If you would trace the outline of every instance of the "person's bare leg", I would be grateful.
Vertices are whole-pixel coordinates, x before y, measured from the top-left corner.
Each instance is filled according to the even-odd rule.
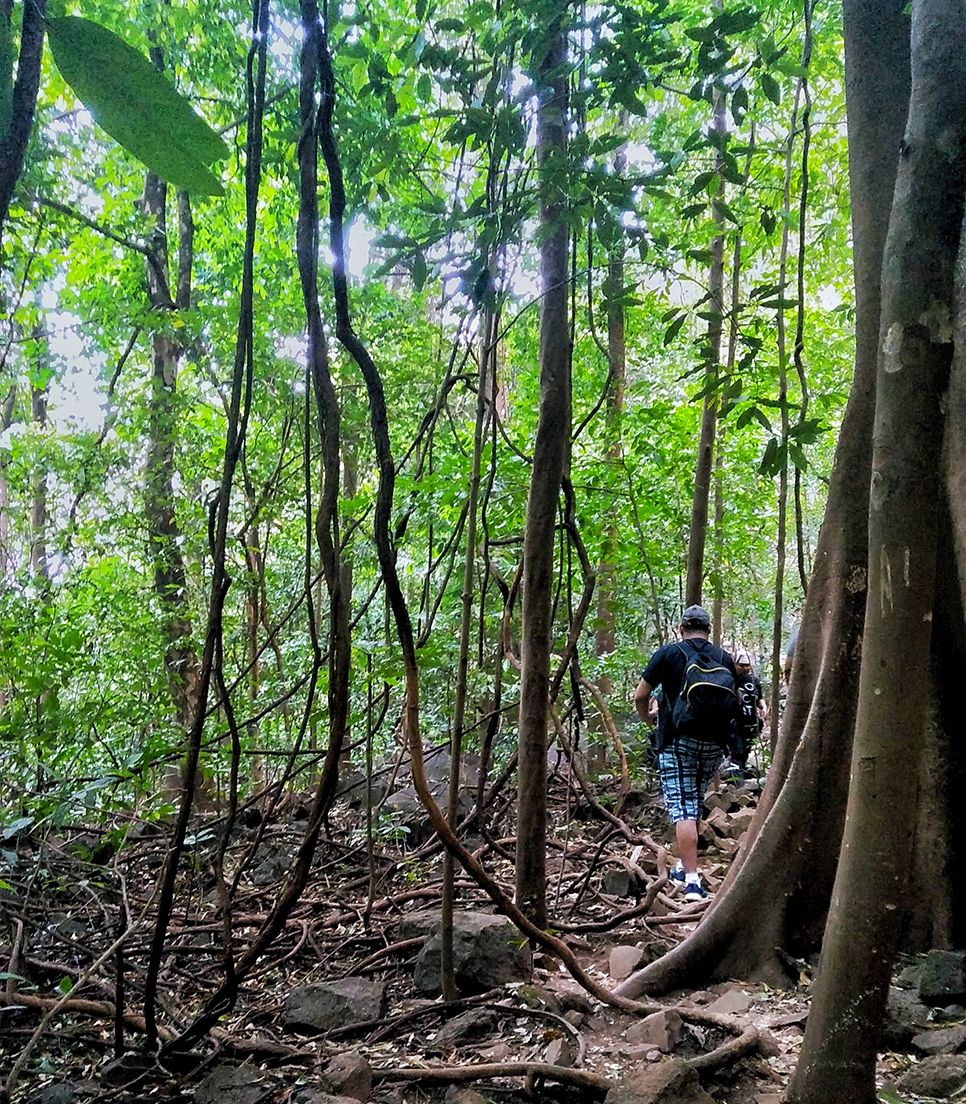
[[[697,872],[697,847],[698,837],[696,820],[680,820],[675,823],[675,832],[678,855],[686,874],[693,874]]]

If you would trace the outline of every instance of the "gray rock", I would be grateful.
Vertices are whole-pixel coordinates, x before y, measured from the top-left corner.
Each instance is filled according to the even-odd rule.
[[[444,1104],[489,1104],[489,1099],[479,1092],[471,1088],[454,1084],[448,1087],[444,1097]]]
[[[917,989],[920,983],[922,971],[921,963],[905,967],[898,975],[896,979],[896,983],[899,987]]]
[[[609,975],[616,980],[622,980],[630,976],[644,957],[644,951],[637,946],[615,946],[611,951],[609,959]]]
[[[524,938],[506,918],[491,914],[465,911],[454,914],[453,954],[457,988],[465,994],[477,993],[515,981],[526,980],[530,969],[530,950]],[[416,961],[414,975],[415,986],[423,993],[434,995],[440,993],[440,943],[438,919]]]
[[[925,1004],[942,1006],[966,1000],[966,952],[960,951],[930,950],[923,963],[919,989],[919,996]]]
[[[268,1085],[265,1072],[252,1065],[239,1066],[220,1065],[211,1071],[204,1079],[195,1091],[195,1104],[254,1104],[265,1096]]]
[[[898,1081],[899,1088],[907,1092],[923,1096],[941,1099],[946,1099],[966,1084],[966,1056],[956,1055],[937,1055],[925,1059],[920,1063],[904,1072]]]
[[[966,1006],[959,1004],[952,1004],[939,1010],[936,1014],[937,1018],[945,1021],[956,1020],[966,1020]]]
[[[679,1013],[671,1009],[649,1015],[631,1026],[625,1033],[626,1042],[633,1044],[646,1044],[649,1048],[656,1048],[665,1053],[671,1052],[680,1040],[683,1030],[683,1020]]]
[[[138,1080],[155,1067],[155,1060],[150,1056],[136,1052],[129,1052],[109,1061],[101,1068],[100,1079],[103,1085],[114,1087],[119,1087],[127,1085]]]
[[[570,1039],[559,1035],[548,1044],[543,1060],[547,1063],[564,1067],[572,1068],[574,1063],[574,1056]]]
[[[715,1104],[714,1100],[702,1089],[696,1072],[684,1061],[676,1059],[662,1061],[624,1077],[607,1095],[605,1104]]]
[[[282,1013],[282,1021],[287,1027],[312,1029],[322,1031],[375,1019],[381,1015],[384,990],[384,983],[358,977],[349,977],[341,980],[302,987],[293,991],[286,1000]]]
[[[595,1007],[594,1003],[585,991],[580,989],[566,989],[558,991],[558,1001],[563,1012],[575,1011],[587,1014],[593,1014]]]
[[[290,1104],[359,1104],[353,1097],[338,1096],[307,1086],[300,1086],[295,1089],[290,1098]]]
[[[25,1104],[73,1104],[77,1095],[74,1086],[69,1082],[55,1082],[41,1087],[27,1097]]]
[[[434,1045],[442,1047],[450,1047],[466,1041],[484,1038],[495,1030],[498,1021],[495,1013],[490,1009],[473,1008],[446,1022],[436,1034]]]
[[[737,1015],[748,1011],[752,1003],[752,997],[742,990],[735,988],[724,993],[720,996],[709,1006],[708,1011],[718,1014]]]
[[[602,880],[602,891],[606,894],[618,897],[625,897],[630,894],[631,886],[631,875],[626,869],[612,867],[605,871]]]
[[[913,1037],[911,1041],[913,1046],[921,1052],[930,1055],[955,1053],[962,1050],[966,1041],[966,1026],[958,1025],[951,1027],[925,1031]]]
[[[889,989],[886,1020],[883,1026],[883,1037],[887,1045],[901,1047],[907,1045],[913,1037],[929,1025],[929,1009],[920,1001],[916,990],[898,988],[893,986]]]
[[[352,1098],[358,1101],[368,1101],[372,1093],[372,1070],[366,1059],[356,1051],[347,1051],[332,1058],[320,1076],[320,1085],[323,1090],[335,1095]]]

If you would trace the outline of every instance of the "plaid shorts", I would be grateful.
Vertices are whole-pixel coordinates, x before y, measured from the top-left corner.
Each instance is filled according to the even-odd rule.
[[[671,824],[683,820],[700,820],[704,794],[725,752],[720,744],[680,735],[667,747],[658,753],[658,764],[661,786]]]

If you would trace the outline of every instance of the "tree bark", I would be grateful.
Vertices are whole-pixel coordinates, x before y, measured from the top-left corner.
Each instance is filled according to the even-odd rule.
[[[702,377],[706,388],[703,400],[696,462],[687,554],[687,570],[685,588],[685,605],[700,604],[702,600],[704,566],[715,439],[719,406],[717,390],[707,390],[707,386],[715,380],[720,369],[720,363],[724,308],[724,214],[717,200],[724,200],[725,180],[722,172],[723,160],[719,151],[716,160],[719,185],[712,208],[718,232],[712,242],[709,278],[709,311],[713,314],[708,323],[705,372]],[[714,130],[722,143],[727,132],[724,91],[715,93],[714,114]]]
[[[620,463],[622,452],[620,430],[626,382],[626,347],[624,297],[625,271],[622,242],[608,257],[606,291],[607,343],[609,385],[606,403],[605,429],[608,438],[607,457],[615,465]],[[616,621],[614,607],[617,585],[617,575],[615,561],[620,531],[615,510],[608,522],[604,551],[599,571],[596,640],[596,656],[607,655],[614,651],[616,644]],[[622,147],[614,154],[614,173],[620,177],[626,167],[626,153]],[[611,690],[610,678],[599,678],[599,687],[606,696]]]
[[[875,1057],[891,971],[908,908],[906,893],[916,825],[918,765],[923,751],[935,585],[943,419],[940,403],[947,384],[953,332],[954,274],[966,192],[966,5],[960,0],[919,0],[912,6],[912,84],[909,115],[884,259],[869,524],[869,600],[867,604],[848,809],[843,844],[804,1045],[787,1098],[793,1104],[852,1100],[862,1104],[875,1102]]]
[[[6,135],[0,135],[0,246],[13,193],[23,169],[25,155],[36,108],[43,48],[46,0],[24,0],[16,80],[13,91],[11,121]],[[11,5],[5,3],[0,17],[9,20],[12,9]]]
[[[546,927],[546,783],[554,541],[562,477],[569,443],[571,416],[570,349],[568,319],[568,232],[564,217],[566,200],[566,37],[564,24],[556,20],[546,31],[537,68],[540,87],[537,120],[537,154],[540,183],[540,406],[527,508],[524,547],[520,697],[516,882],[517,904],[537,927]]]
[[[776,947],[800,954],[815,951],[821,937],[840,845],[846,798],[867,582],[869,487],[882,258],[908,101],[909,77],[909,30],[902,0],[863,0],[845,8],[846,71],[855,277],[856,357],[853,383],[838,443],[826,511],[803,615],[785,718],[766,788],[745,844],[711,910],[692,935],[663,958],[629,978],[617,991],[632,996],[732,977],[788,979]]]

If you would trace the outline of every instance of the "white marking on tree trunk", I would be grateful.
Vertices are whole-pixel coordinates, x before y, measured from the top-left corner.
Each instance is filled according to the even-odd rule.
[[[882,616],[886,614],[886,604],[888,601],[889,612],[894,612],[892,572],[887,550],[882,548],[880,554],[880,605]]]
[[[910,587],[910,551],[908,547],[904,547],[904,568],[903,568],[904,584],[907,589]]]
[[[901,355],[904,329],[901,323],[895,322],[889,328],[882,345],[883,357],[883,367],[886,372],[892,374],[899,372],[902,368]]]

